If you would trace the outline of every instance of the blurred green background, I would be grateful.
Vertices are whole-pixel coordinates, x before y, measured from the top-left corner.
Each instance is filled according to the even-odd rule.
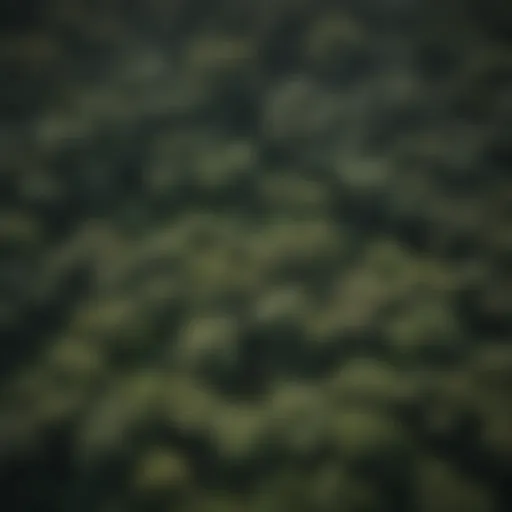
[[[3,0],[0,9],[0,334],[2,341],[0,403],[0,484],[7,511],[37,512],[509,512],[512,481],[512,144],[512,5],[506,0],[214,0]]]

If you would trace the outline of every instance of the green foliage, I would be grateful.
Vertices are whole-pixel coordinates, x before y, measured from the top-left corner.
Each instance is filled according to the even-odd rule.
[[[480,8],[465,0],[431,5],[421,1],[348,0],[341,6],[314,0],[243,1],[157,0],[122,2],[69,0],[0,9],[3,32],[0,53],[2,128],[0,132],[0,336],[3,342],[0,402],[0,467],[5,500],[24,510],[227,512],[383,512],[507,512],[512,454],[511,307],[510,51],[504,37],[507,17],[499,1]]]
[[[365,38],[364,29],[354,20],[347,15],[344,16],[331,13],[327,13],[314,22],[305,44],[305,51],[307,58],[322,69],[322,68],[334,71],[338,68],[337,63],[344,57],[347,52],[354,51],[364,42]]]
[[[134,472],[132,485],[136,495],[135,499],[152,502],[157,498],[176,499],[179,495],[184,493],[190,485],[192,478],[191,471],[186,462],[182,457],[171,451],[162,447],[157,447],[142,456]]]
[[[348,465],[366,472],[380,474],[382,479],[388,478],[390,474],[398,472],[400,478],[405,478],[410,468],[410,451],[412,447],[407,435],[399,424],[391,418],[374,412],[356,408],[348,408],[337,413],[332,423],[334,439],[340,457]]]
[[[353,359],[345,365],[329,380],[328,388],[334,399],[340,402],[340,407],[351,404],[364,405],[377,408],[388,408],[398,405],[408,399],[414,385],[404,375],[387,363],[372,359]]]
[[[221,86],[225,87],[242,80],[250,79],[254,68],[254,50],[250,41],[237,37],[227,37],[223,35],[206,35],[195,38],[194,36],[186,52],[186,66],[195,79],[204,86],[215,88]]]
[[[163,417],[163,423],[184,432],[188,432],[192,435],[196,435],[206,437],[216,414],[219,409],[219,398],[213,393],[211,389],[200,385],[197,381],[192,379],[187,375],[172,375],[163,383],[161,408],[160,413]]]
[[[270,92],[264,106],[262,123],[265,137],[278,146],[294,148],[299,151],[304,148],[302,144],[308,146],[313,141],[322,144],[322,138],[329,137],[330,131],[342,120],[343,106],[336,101],[336,97],[329,91],[305,77],[299,77],[288,79]]]
[[[448,465],[441,461],[433,459],[422,464],[419,478],[418,509],[425,512],[437,510],[441,511],[457,509],[478,512],[494,511],[494,506],[492,498],[484,487],[464,478]]]
[[[412,304],[403,311],[399,312],[396,317],[389,322],[388,331],[389,340],[393,350],[398,356],[414,361],[433,361],[452,358],[454,354],[461,351],[462,334],[457,320],[445,304],[438,302],[428,301],[424,304]]]
[[[189,319],[179,333],[169,356],[172,365],[176,365],[179,370],[191,373],[199,378],[203,377],[210,378],[213,382],[228,378],[236,373],[239,356],[239,328],[235,320],[226,316],[218,316],[208,315]]]
[[[271,400],[268,406],[269,421],[277,439],[277,450],[281,449],[295,460],[307,459],[315,456],[324,450],[328,441],[328,433],[332,419],[329,409],[329,405],[318,396],[316,390],[302,384],[286,383],[277,383],[272,393]]]
[[[213,418],[211,434],[216,451],[226,467],[238,470],[245,467],[250,467],[258,461],[268,457],[271,446],[270,428],[267,416],[267,412],[256,407],[243,405],[229,405],[220,409]]]
[[[111,390],[94,403],[85,421],[81,424],[76,437],[75,453],[80,465],[87,469],[95,471],[94,463],[111,458],[115,460],[138,449],[141,442],[141,434],[150,424],[161,416],[161,405],[166,379],[158,373],[148,371],[144,371],[131,375],[117,384],[113,384]]]

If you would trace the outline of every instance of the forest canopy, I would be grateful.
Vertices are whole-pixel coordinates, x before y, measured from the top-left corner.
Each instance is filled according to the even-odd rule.
[[[422,0],[283,0],[151,1],[36,0],[0,3],[0,65],[2,80],[0,135],[0,335],[3,341],[0,405],[0,477],[5,498],[17,511],[138,512],[509,512],[512,468],[512,302],[511,5],[507,0],[427,2]]]

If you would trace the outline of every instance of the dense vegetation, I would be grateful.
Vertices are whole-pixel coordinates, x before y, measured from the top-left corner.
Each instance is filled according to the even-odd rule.
[[[152,512],[504,512],[512,509],[507,499],[512,483],[512,148],[509,137],[512,124],[511,4],[506,0],[429,2],[418,0],[236,0],[198,1],[30,0],[1,2],[0,247],[0,334],[3,341],[0,408],[0,467],[4,500],[15,511]]]

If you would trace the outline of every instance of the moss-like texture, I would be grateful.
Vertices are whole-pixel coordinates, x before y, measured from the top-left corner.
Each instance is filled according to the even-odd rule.
[[[49,0],[45,2],[2,2],[0,9],[1,122],[0,127],[0,335],[2,339],[0,417],[0,476],[4,499],[15,511],[118,512],[509,512],[512,465],[512,273],[512,228],[510,3],[505,0],[348,0],[340,3],[320,0],[135,0],[131,1]]]

